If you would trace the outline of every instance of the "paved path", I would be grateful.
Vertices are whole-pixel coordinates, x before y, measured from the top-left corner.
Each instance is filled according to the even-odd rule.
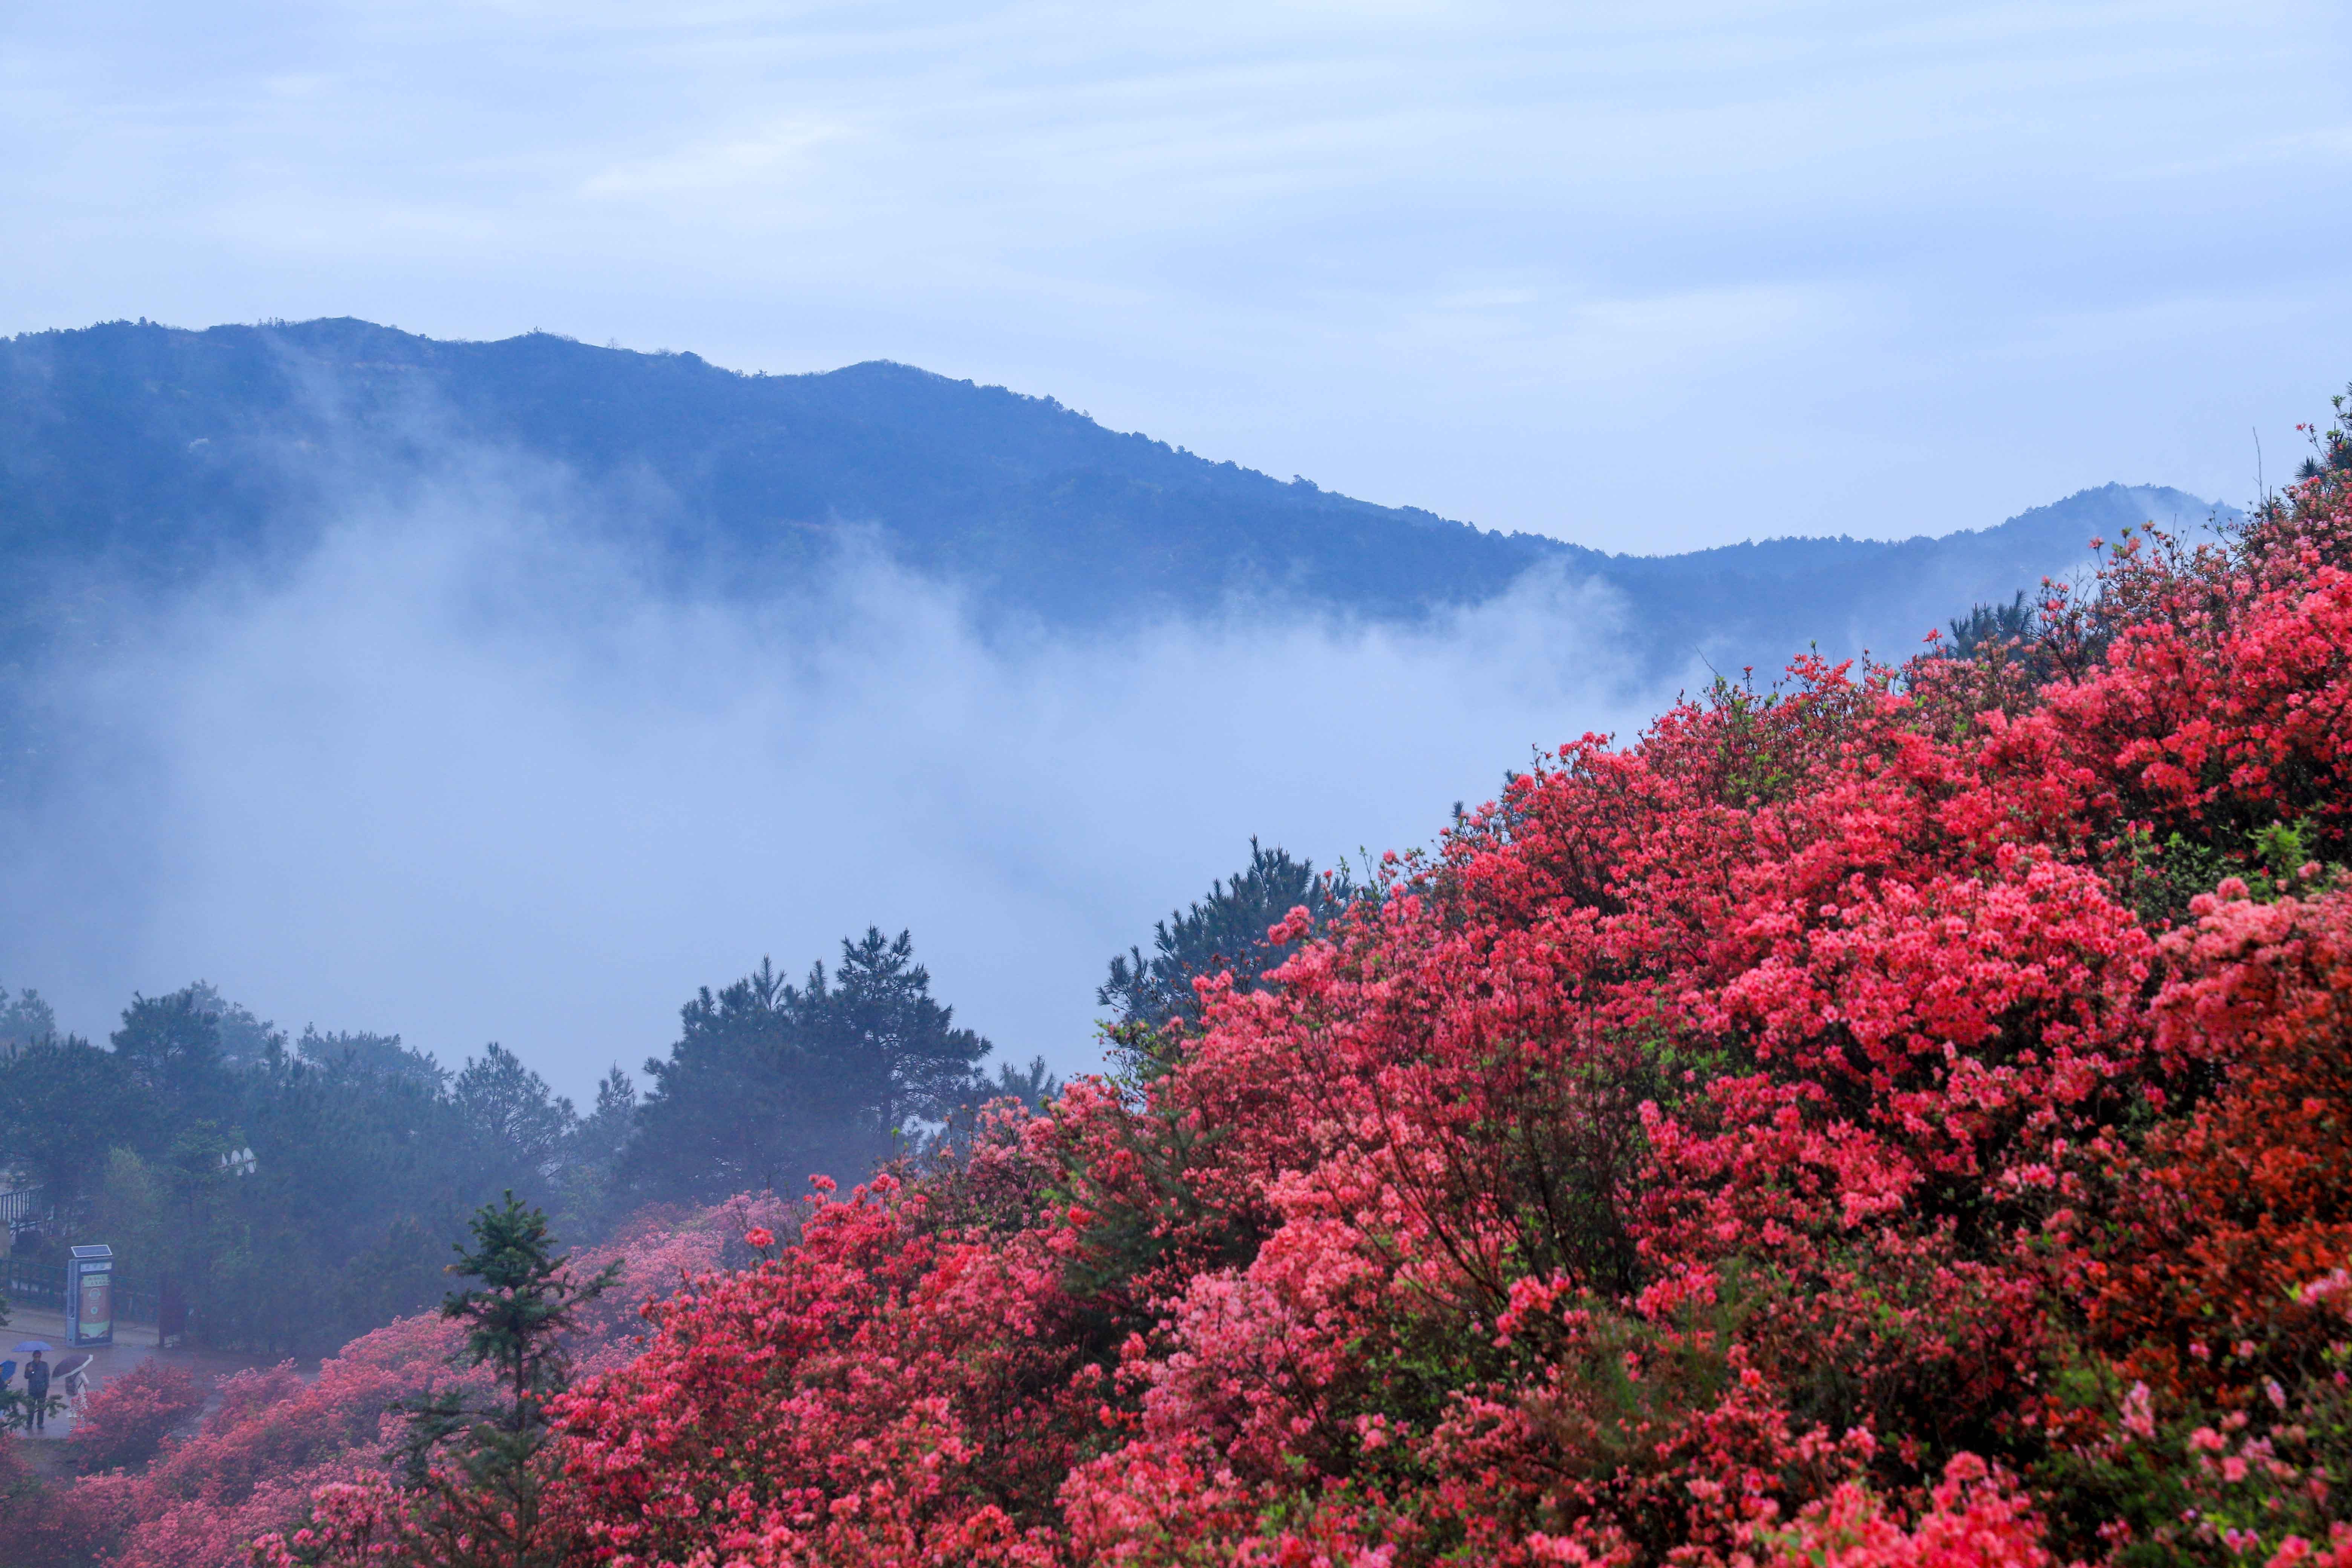
[[[19,1364],[12,1387],[20,1392],[26,1354],[5,1348],[23,1341],[45,1341],[53,1347],[46,1357],[54,1366],[85,1352],[67,1345],[65,1320],[60,1312],[18,1306],[11,1308],[9,1324],[0,1330],[0,1354]],[[159,1348],[156,1331],[151,1327],[117,1323],[112,1345],[89,1347],[92,1388],[157,1353]],[[50,1418],[42,1431],[20,1434],[34,1439],[59,1440],[71,1433],[71,1416],[63,1414]]]
[[[196,1375],[198,1387],[208,1394],[206,1411],[213,1407],[212,1384],[216,1377],[266,1363],[250,1356],[176,1346],[167,1350],[159,1346],[156,1331],[151,1326],[117,1323],[112,1345],[89,1348],[92,1390],[152,1357],[188,1369]],[[27,1356],[5,1349],[23,1340],[47,1341],[53,1348],[47,1357],[54,1365],[82,1352],[66,1346],[63,1314],[36,1308],[13,1307],[7,1327],[0,1329],[0,1353],[20,1364],[13,1387],[22,1392],[22,1366]],[[73,1424],[69,1414],[50,1417],[44,1430],[19,1436],[56,1443],[70,1435]],[[313,1366],[300,1369],[306,1378],[316,1374]]]

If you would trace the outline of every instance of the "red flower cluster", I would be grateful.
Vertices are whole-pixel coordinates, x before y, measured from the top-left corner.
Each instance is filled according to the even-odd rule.
[[[205,1402],[191,1372],[150,1359],[100,1385],[87,1396],[68,1441],[78,1468],[89,1472],[142,1464],[157,1453],[173,1429],[198,1411]]]

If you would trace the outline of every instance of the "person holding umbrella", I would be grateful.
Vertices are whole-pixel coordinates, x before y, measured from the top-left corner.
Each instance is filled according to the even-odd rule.
[[[20,1352],[29,1352],[29,1358],[23,1369],[26,1390],[31,1401],[27,1428],[36,1431],[45,1430],[52,1368],[42,1357],[49,1348],[44,1342],[21,1342],[16,1348]]]
[[[78,1420],[81,1415],[89,1382],[89,1372],[95,1357],[84,1352],[68,1358],[57,1365],[54,1373],[54,1384],[63,1393],[68,1415]]]

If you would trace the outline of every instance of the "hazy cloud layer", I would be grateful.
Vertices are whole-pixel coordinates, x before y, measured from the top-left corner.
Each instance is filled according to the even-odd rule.
[[[791,602],[755,610],[656,597],[641,587],[625,551],[583,543],[555,486],[480,473],[343,522],[298,570],[208,586],[176,607],[123,605],[105,658],[59,676],[48,692],[66,761],[38,809],[0,826],[0,981],[41,986],[68,1026],[100,1034],[134,988],[155,994],[202,975],[283,1025],[395,1030],[449,1060],[498,1037],[575,1092],[614,1059],[633,1068],[672,1038],[676,1007],[700,984],[725,984],[768,954],[795,971],[867,922],[910,927],[944,996],[1010,1053],[1041,1051],[1066,1071],[1092,1060],[1093,990],[1107,957],[1244,859],[1251,833],[1318,858],[1429,840],[1456,798],[1483,799],[1532,744],[1642,721],[1661,694],[1624,689],[1610,656],[1611,606],[1571,584],[1548,581],[1421,632],[1234,614],[1213,624],[1157,623],[1097,642],[981,640],[951,592],[855,556]]]
[[[885,356],[1060,397],[1115,425],[1372,499],[1625,549],[1663,550],[1793,531],[1895,535],[1981,526],[2091,484],[2158,482],[2241,502],[2253,492],[2257,426],[2277,475],[2301,420],[2352,372],[2352,10],[2330,0],[1570,5],[1553,0],[1066,4],[1060,0],[727,0],[677,5],[129,0],[116,6],[16,6],[0,17],[0,198],[26,243],[0,250],[0,331],[144,315],[184,324],[347,312],[445,335],[499,336],[534,326],[781,371]]]

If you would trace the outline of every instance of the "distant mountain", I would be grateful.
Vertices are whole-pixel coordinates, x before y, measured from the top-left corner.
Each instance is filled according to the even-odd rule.
[[[1774,671],[1809,646],[1837,658],[1871,653],[1893,662],[1918,651],[1925,635],[1978,603],[2006,602],[2020,589],[2034,591],[2044,577],[2063,581],[2090,564],[2094,537],[2114,542],[2122,529],[2154,522],[2170,531],[2192,534],[2239,513],[2172,488],[2110,484],[2030,510],[1991,528],[1891,542],[1849,538],[1782,538],[1665,556],[1612,555],[1590,570],[1619,589],[1638,617],[1648,615],[1654,658],[1695,651],[1728,674],[1736,663]]]
[[[1904,654],[1948,616],[2078,564],[2089,536],[2152,519],[2193,525],[2212,509],[2179,490],[2108,485],[1977,532],[1896,542],[1790,538],[1671,556],[1624,556],[1354,500],[1106,429],[1060,404],[877,361],[817,375],[742,375],[685,354],[642,354],[539,333],[494,342],[440,342],[349,319],[192,331],[124,321],[0,342],[0,655],[20,665],[56,641],[83,584],[194,584],[215,568],[289,559],[361,496],[391,497],[490,457],[560,479],[584,527],[637,546],[650,575],[700,591],[767,595],[819,567],[848,531],[866,533],[912,569],[964,584],[986,615],[1074,627],[1212,610],[1235,599],[1402,620],[1490,599],[1538,568],[1606,583],[1620,594],[1635,647],[1654,665],[1778,666],[1798,648]]]

